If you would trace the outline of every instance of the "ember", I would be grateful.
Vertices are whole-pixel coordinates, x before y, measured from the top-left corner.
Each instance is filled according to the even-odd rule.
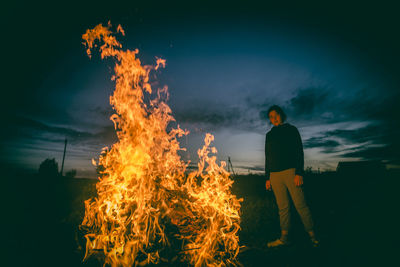
[[[137,57],[138,51],[122,50],[122,46],[112,34],[110,22],[107,27],[99,25],[85,33],[83,37],[89,57],[96,44],[100,43],[101,58],[110,57],[116,60],[114,71],[115,89],[109,101],[116,113],[109,118],[114,122],[119,141],[110,148],[104,148],[96,164],[102,165],[104,170],[96,186],[99,197],[85,201],[85,216],[81,226],[87,231],[85,236],[87,241],[85,259],[98,250],[104,251],[105,263],[114,266],[124,266],[178,260],[197,266],[209,265],[222,266],[235,263],[239,248],[238,231],[240,227],[240,201],[230,191],[233,182],[225,168],[225,161],[218,165],[216,156],[217,150],[210,145],[214,138],[211,134],[206,134],[204,147],[198,150],[199,162],[197,171],[187,172],[188,163],[182,161],[177,151],[182,150],[177,138],[190,134],[178,126],[173,129],[167,128],[174,119],[166,102],[168,98],[168,88],[164,87],[153,92],[149,79],[149,73],[165,66],[165,60],[157,59],[156,66],[142,65]],[[124,35],[122,27],[118,26],[117,31]],[[145,94],[150,98],[148,102],[144,101]]]

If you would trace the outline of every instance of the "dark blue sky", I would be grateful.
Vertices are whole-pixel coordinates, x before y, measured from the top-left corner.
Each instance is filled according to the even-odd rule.
[[[399,19],[395,17],[394,6],[390,3],[374,6],[361,1],[350,5],[336,2],[289,4],[283,5],[240,1],[217,4],[205,1],[196,4],[168,3],[155,1],[142,4],[131,1],[122,5],[58,3],[22,3],[8,7],[4,25],[7,38],[5,57],[7,69],[2,88],[4,121],[1,142],[1,162],[14,167],[35,170],[44,159],[49,157],[61,162],[64,137],[69,141],[65,169],[77,169],[79,177],[93,177],[95,171],[90,159],[99,156],[101,148],[116,141],[112,123],[108,118],[112,114],[108,99],[113,87],[111,80],[113,61],[107,60],[102,62],[96,53],[90,61],[80,39],[85,30],[110,20],[113,25],[122,24],[127,37],[119,37],[125,49],[139,49],[139,58],[146,64],[154,64],[155,56],[167,59],[167,66],[157,77],[160,86],[168,85],[171,94],[169,103],[177,122],[192,133],[181,142],[189,151],[182,158],[196,161],[195,153],[207,131],[215,135],[215,145],[219,151],[218,157],[224,161],[229,155],[235,168],[243,172],[263,170],[264,136],[271,126],[267,121],[265,112],[271,104],[281,105],[288,114],[288,122],[298,127],[303,139],[305,151],[305,166],[324,169],[335,169],[339,160],[383,160],[389,167],[400,166],[399,118],[399,43],[398,33]]]

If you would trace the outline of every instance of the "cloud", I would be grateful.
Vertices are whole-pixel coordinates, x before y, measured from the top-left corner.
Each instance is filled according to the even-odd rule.
[[[341,144],[338,141],[326,138],[327,137],[312,137],[303,142],[303,145],[305,149],[310,148],[314,148],[319,147],[324,148],[324,152],[330,153],[328,152],[333,152],[337,149],[340,148]]]
[[[304,148],[311,148],[318,147],[322,148],[324,153],[336,153],[340,152],[340,157],[348,159],[351,158],[358,158],[364,160],[381,160],[391,162],[399,162],[400,157],[398,152],[400,148],[400,141],[398,140],[399,130],[395,128],[391,127],[384,123],[376,123],[353,129],[337,129],[323,132],[320,137],[312,137],[304,142]]]
[[[108,143],[112,143],[116,141],[116,136],[114,128],[112,125],[100,127],[96,130],[91,131],[87,130],[76,129],[68,127],[54,125],[42,122],[38,120],[19,116],[14,116],[12,117],[8,117],[6,122],[7,130],[1,132],[1,142],[6,143],[14,143],[15,146],[20,146],[23,144],[27,147],[36,147],[32,144],[38,144],[45,145],[44,149],[50,149],[52,143],[63,143],[65,138],[68,139],[68,143],[74,145],[96,147]],[[41,149],[38,145],[37,149]]]
[[[18,165],[20,169],[26,169],[32,171],[36,171],[41,161],[47,158],[56,158],[60,161],[63,154],[65,137],[68,141],[66,166],[78,169],[79,177],[86,173],[90,173],[94,177],[94,171],[90,159],[98,156],[103,147],[112,145],[117,139],[113,125],[103,126],[91,127],[86,129],[78,126],[71,127],[60,125],[56,125],[38,120],[37,119],[18,116],[8,116],[5,125],[5,129],[1,131],[0,146],[1,150],[0,157],[0,161],[8,165]]]
[[[250,125],[254,124],[254,118],[250,117],[248,111],[243,108],[243,106],[236,105],[232,105],[225,103],[217,103],[213,104],[204,102],[205,103],[198,103],[191,106],[180,107],[173,109],[173,115],[176,120],[176,122],[189,128],[201,128],[208,131],[214,131],[223,128],[232,128],[240,130],[245,129],[249,129]]]
[[[400,159],[398,155],[398,148],[388,145],[384,145],[382,146],[378,146],[376,147],[372,146],[364,147],[360,149],[356,149],[353,151],[347,152],[341,155],[342,157],[347,158],[360,158],[364,160],[379,160],[391,162],[399,162]]]
[[[75,139],[79,137],[84,138],[88,138],[94,136],[89,132],[81,131],[66,127],[54,126],[41,122],[37,120],[18,116],[8,117],[6,122],[7,126],[7,131],[2,131],[2,137],[13,139],[18,138],[33,138],[40,137],[36,135],[39,134],[49,133],[57,135],[62,135],[70,138]]]
[[[249,97],[246,100],[247,108],[256,109],[258,114],[258,119],[263,122],[269,121],[267,112],[270,107],[275,104],[281,106],[287,115],[289,121],[302,122],[311,121],[315,123],[322,121],[332,120],[334,118],[338,118],[332,112],[337,112],[336,108],[332,109],[331,106],[335,107],[335,102],[336,100],[333,94],[325,87],[306,87],[295,89],[291,94],[293,95],[288,95],[288,92],[281,94],[280,98],[272,97],[260,100],[260,99]]]
[[[300,87],[293,91],[292,96],[288,97],[282,94],[281,101],[270,98],[260,100],[249,96],[246,101],[249,108],[256,108],[259,115],[260,120],[266,121],[268,117],[266,113],[269,107],[274,104],[280,105],[288,115],[288,119],[299,124],[304,124],[308,125],[322,122],[331,123],[360,120],[358,121],[376,121],[392,123],[397,120],[397,114],[400,114],[400,105],[397,104],[400,97],[400,93],[392,93],[382,94],[383,89],[372,87],[363,87],[359,89],[346,90],[346,88],[336,88],[332,86],[311,86],[309,87]]]
[[[175,117],[177,121],[187,123],[201,123],[210,124],[216,126],[216,125],[220,126],[232,124],[240,119],[240,112],[237,108],[232,108],[224,110],[216,110],[211,107],[209,108],[204,108],[192,109],[176,113]]]
[[[105,107],[99,106],[97,106],[89,110],[89,112],[93,112],[95,114],[101,116],[99,117],[108,118],[106,119],[111,118],[109,117],[115,113],[115,112],[112,107],[112,106],[109,105]]]
[[[311,87],[309,88],[299,89],[296,96],[292,98],[288,101],[287,106],[293,114],[296,114],[296,116],[305,116],[316,115],[314,114],[322,109],[328,100],[329,92],[324,88]]]
[[[333,137],[341,138],[344,142],[352,144],[353,143],[360,143],[364,142],[381,143],[382,141],[382,126],[378,125],[370,125],[361,128],[353,129],[338,129],[326,132],[325,135],[326,138]]]
[[[241,102],[236,100],[235,106],[231,103],[214,104],[206,103],[189,106],[185,109],[177,112],[175,117],[177,121],[206,126],[212,129],[219,127],[231,127],[244,129],[255,132],[264,132],[266,128],[267,116],[266,112],[271,105],[276,104],[281,105],[288,115],[289,122],[301,128],[307,135],[303,136],[305,149],[319,148],[320,157],[323,153],[328,157],[332,157],[336,160],[357,159],[371,160],[379,158],[388,162],[397,162],[400,157],[396,155],[395,151],[400,151],[400,141],[397,140],[400,133],[398,122],[394,119],[399,106],[396,102],[396,96],[383,95],[381,98],[377,97],[379,90],[367,87],[349,92],[344,89],[338,90],[325,86],[312,86],[299,88],[293,91],[291,96],[283,92],[280,100],[274,97],[262,98],[249,94],[243,97]]]

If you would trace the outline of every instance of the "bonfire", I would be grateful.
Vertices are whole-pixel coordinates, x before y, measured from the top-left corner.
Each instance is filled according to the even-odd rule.
[[[115,88],[109,101],[115,113],[109,118],[113,121],[118,138],[118,142],[104,149],[97,160],[93,160],[93,164],[103,166],[96,185],[97,197],[85,201],[85,214],[81,227],[85,230],[86,246],[85,259],[100,251],[104,256],[104,265],[119,266],[128,266],[164,263],[183,263],[195,266],[216,266],[235,265],[239,250],[240,208],[241,200],[231,193],[232,180],[229,173],[225,170],[225,162],[218,163],[216,156],[217,150],[211,144],[214,139],[213,135],[207,133],[204,138],[205,144],[198,151],[198,168],[194,171],[188,171],[189,162],[182,161],[179,152],[186,149],[180,146],[179,138],[189,134],[187,130],[181,129],[173,117],[167,102],[169,96],[167,86],[153,90],[150,73],[159,72],[167,63],[164,59],[156,58],[156,65],[143,65],[137,57],[139,50],[124,50],[114,35],[119,34],[126,35],[120,24],[113,33],[109,22],[108,26],[99,25],[82,35],[88,54],[90,58],[94,49],[98,47],[102,59],[107,57],[115,59],[114,76]]]

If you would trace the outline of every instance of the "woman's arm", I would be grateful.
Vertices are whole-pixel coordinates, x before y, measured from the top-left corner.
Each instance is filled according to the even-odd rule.
[[[268,140],[268,135],[266,135],[265,144],[265,175],[267,180],[271,179],[270,178],[270,169],[269,162],[270,152]]]
[[[266,188],[267,190],[271,190],[270,175],[269,160],[268,151],[269,153],[268,142],[267,136],[266,134],[265,147],[265,168],[266,184]]]
[[[296,157],[295,170],[295,174],[301,176],[305,175],[304,174],[304,154],[302,142],[299,132],[295,126],[294,128],[294,145],[295,149],[294,149]]]

